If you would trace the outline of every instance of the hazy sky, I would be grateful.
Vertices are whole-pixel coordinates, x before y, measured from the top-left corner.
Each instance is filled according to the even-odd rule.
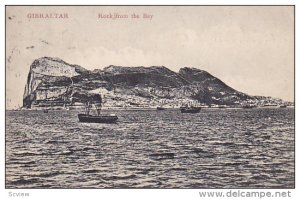
[[[103,68],[109,65],[136,66],[144,66],[163,65],[177,72],[182,67],[193,67],[205,70],[217,77],[236,90],[252,95],[259,95],[277,97],[286,100],[293,101],[294,95],[294,8],[290,6],[219,6],[178,7],[170,6],[158,7],[154,6],[148,7],[143,6],[131,7],[46,7],[39,6],[35,7],[6,7],[6,104],[8,109],[21,105],[27,76],[31,63],[36,59],[43,56],[58,57],[72,64],[78,64],[88,69]],[[30,18],[34,13],[46,15],[47,14],[66,13],[69,18]],[[116,19],[98,18],[108,14],[128,15],[128,18]],[[140,18],[136,19],[131,18],[131,14],[139,14]],[[143,14],[152,15],[152,19],[148,18],[143,18]]]

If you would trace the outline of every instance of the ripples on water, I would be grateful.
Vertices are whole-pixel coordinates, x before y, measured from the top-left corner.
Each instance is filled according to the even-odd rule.
[[[114,111],[119,117],[119,122],[115,124],[87,124],[78,122],[76,111],[50,111],[46,114],[41,111],[6,111],[6,188],[294,188],[294,109],[257,109],[203,109],[199,114],[182,114],[177,110],[155,111]]]

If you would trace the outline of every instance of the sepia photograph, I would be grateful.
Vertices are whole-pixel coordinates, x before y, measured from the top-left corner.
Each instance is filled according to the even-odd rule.
[[[82,6],[7,6],[5,11],[5,189],[12,189],[181,189],[295,189],[295,6],[245,6],[241,5],[187,6]]]

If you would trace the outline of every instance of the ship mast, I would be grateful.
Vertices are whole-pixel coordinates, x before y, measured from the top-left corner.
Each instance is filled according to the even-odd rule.
[[[94,105],[96,109],[97,114],[99,117],[101,110],[102,106],[101,103],[96,103],[98,104],[94,104]]]
[[[85,112],[88,116],[89,115],[90,109],[91,106],[89,102],[86,102],[85,108]]]
[[[97,114],[99,117],[102,107],[102,101],[103,103],[101,95],[99,93],[99,99],[97,100],[100,100],[96,103],[94,105],[96,109]],[[104,95],[103,96],[104,98]]]

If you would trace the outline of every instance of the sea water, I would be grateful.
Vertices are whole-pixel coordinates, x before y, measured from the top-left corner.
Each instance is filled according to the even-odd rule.
[[[115,114],[120,118],[116,124],[101,124],[79,123],[77,117],[78,111],[50,111],[46,114],[41,111],[6,111],[6,188],[293,188],[295,184],[294,140],[295,130],[294,108],[255,108],[253,109],[202,109],[200,113],[194,114],[183,114],[178,110],[166,110],[162,111],[150,110],[124,110],[104,111],[108,114]]]

